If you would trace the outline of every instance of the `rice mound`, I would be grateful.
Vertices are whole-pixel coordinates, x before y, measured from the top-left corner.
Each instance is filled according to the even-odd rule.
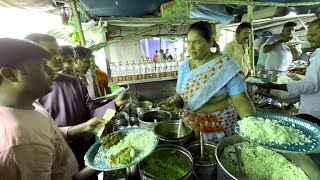
[[[135,130],[131,131],[126,135],[124,139],[120,140],[120,142],[109,149],[107,150],[99,150],[94,160],[94,164],[102,168],[107,167],[105,166],[118,167],[122,165],[109,164],[108,159],[111,155],[113,155],[117,154],[122,150],[129,147],[133,148],[135,155],[131,163],[137,162],[150,153],[155,144],[157,140],[157,136],[152,132],[148,130]]]
[[[247,118],[243,118],[241,121],[237,121],[240,128],[240,133],[245,137],[251,140],[255,141],[259,143],[263,143],[270,142],[280,144],[292,144],[303,145],[306,143],[310,143],[313,141],[299,130],[297,129],[296,129],[294,125],[291,127],[285,126],[280,124],[278,121],[274,120],[255,117],[245,117]]]
[[[223,152],[220,158],[220,160],[226,170],[233,175],[237,175],[236,168],[236,162],[235,147],[240,144],[241,148],[241,158],[243,165],[244,172],[247,174],[250,180],[277,180],[281,179],[300,180],[309,180],[308,176],[307,176],[303,170],[288,160],[282,155],[272,150],[259,146],[254,145],[248,142],[245,142],[232,145],[225,147]]]

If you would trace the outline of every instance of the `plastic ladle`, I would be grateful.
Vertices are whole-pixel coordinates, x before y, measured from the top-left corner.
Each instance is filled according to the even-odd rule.
[[[181,117],[181,113],[179,113],[179,121],[178,132],[177,137],[179,138],[185,135],[186,134],[186,130],[183,123],[183,119]]]
[[[204,139],[203,134],[204,133],[200,132],[200,151],[201,155],[200,153],[201,157],[200,155],[201,159],[202,161],[204,158],[204,153],[206,150],[205,151]]]

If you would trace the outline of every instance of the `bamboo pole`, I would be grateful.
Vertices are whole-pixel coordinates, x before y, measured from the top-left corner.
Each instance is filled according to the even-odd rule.
[[[247,6],[248,12],[248,18],[249,22],[251,25],[250,35],[249,40],[249,57],[251,64],[250,64],[252,71],[253,75],[252,73],[253,77],[255,74],[254,57],[254,49],[253,45],[254,39],[253,20],[253,14],[254,6],[250,5]]]
[[[275,6],[279,7],[296,6],[305,6],[316,5],[320,5],[320,2],[299,2],[282,3],[280,2],[259,2],[251,1],[229,0],[182,0],[190,3],[194,3],[209,4],[228,4],[239,5],[243,5],[262,6]]]
[[[72,11],[75,18],[76,28],[79,33],[80,37],[81,45],[84,46],[86,45],[86,43],[82,27],[79,14],[77,10],[76,1],[77,0],[71,0],[70,2]]]
[[[77,9],[77,7],[76,0],[71,0],[70,2],[72,11],[75,18],[76,26],[77,31],[79,32],[81,45],[84,46],[86,46],[86,43],[84,34],[81,23],[79,13]],[[93,80],[93,86],[95,95],[99,97],[101,96],[101,94],[98,83],[95,71],[95,64],[91,63],[90,62],[90,66],[89,70],[91,73]]]

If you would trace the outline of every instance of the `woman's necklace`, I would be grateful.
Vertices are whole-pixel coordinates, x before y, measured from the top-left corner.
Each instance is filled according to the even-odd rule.
[[[192,63],[191,70],[195,69],[204,64],[207,62],[209,62],[207,61],[211,58],[209,58],[211,54],[210,52],[209,52],[206,57],[205,57],[203,62],[201,62],[203,63],[199,65],[194,62],[194,60],[192,60]]]

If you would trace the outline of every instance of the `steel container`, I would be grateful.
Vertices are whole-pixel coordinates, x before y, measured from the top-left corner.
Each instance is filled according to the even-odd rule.
[[[163,121],[172,119],[171,118],[171,114],[169,112],[160,110],[154,110],[150,111],[143,113],[138,116],[139,124],[140,127],[149,128],[154,128],[154,127],[157,123]]]
[[[181,137],[178,137],[179,120],[166,120],[166,121],[162,121],[156,124],[154,128],[154,131],[160,140],[160,142],[167,144],[174,144],[182,146],[188,143],[192,140],[194,136],[194,132],[191,126],[187,125],[188,124],[183,124],[183,131],[181,131]]]
[[[155,177],[155,175],[149,174],[149,173],[145,171],[148,167],[149,166],[148,161],[152,159],[160,160],[162,161],[181,168],[187,173],[178,179],[179,180],[192,180],[193,178],[193,160],[192,156],[189,151],[184,148],[183,147],[171,144],[162,144],[164,145],[159,145],[153,153],[152,153],[145,159],[139,163],[139,168],[141,180],[151,180],[160,179],[159,177]],[[159,169],[159,172],[163,172],[162,169]]]

